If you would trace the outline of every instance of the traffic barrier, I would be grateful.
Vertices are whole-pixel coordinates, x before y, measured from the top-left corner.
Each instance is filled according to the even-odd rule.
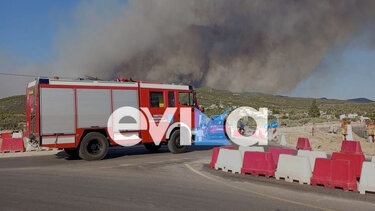
[[[360,143],[359,141],[349,141],[343,140],[342,143],[341,147],[341,151],[339,152],[344,153],[348,153],[363,154]]]
[[[12,138],[12,134],[10,133],[2,133],[1,136],[2,139],[11,138]]]
[[[39,146],[39,145],[32,143],[29,141],[27,141],[26,144],[25,148],[26,150],[24,151],[28,152],[33,151],[38,151],[40,149]]]
[[[361,194],[365,194],[366,191],[373,192],[375,192],[375,163],[373,162],[363,162],[362,170],[361,175],[360,181],[358,184],[358,190],[360,193]]]
[[[332,155],[332,159],[335,160],[341,159],[342,160],[347,160],[351,161],[351,167],[354,169],[355,175],[358,179],[360,177],[361,173],[362,164],[365,160],[365,158],[363,154],[354,154],[342,153],[334,152]]]
[[[23,134],[22,132],[15,132],[12,134],[12,138],[22,138]]]
[[[299,156],[303,156],[308,158],[309,160],[312,172],[314,171],[315,162],[316,158],[327,158],[327,154],[325,152],[321,151],[316,151],[302,150],[298,150],[297,155]]]
[[[298,181],[301,184],[310,184],[311,176],[311,169],[310,164],[307,158],[305,157],[289,155],[285,154],[280,154],[276,172],[275,173],[275,177],[278,181],[281,178],[283,178],[288,182]]]
[[[244,154],[243,160],[243,164],[241,169],[241,173],[245,174],[248,173],[255,176],[261,175],[265,175],[266,177],[270,177],[275,175],[276,166],[273,160],[272,153],[268,152],[249,151],[245,151]]]
[[[221,147],[214,147],[212,151],[212,156],[210,164],[211,169],[212,168],[214,168],[216,163],[219,151],[220,148],[229,149],[234,149],[234,146],[225,146]]]
[[[257,147],[255,146],[251,147],[239,146],[239,150],[241,153],[241,157],[244,158],[244,153],[248,151],[253,152],[264,152],[264,148],[262,147]]]
[[[357,183],[355,173],[351,161],[347,160],[332,160],[331,181],[329,185],[330,188],[334,188],[339,187],[346,191],[350,190],[355,191],[357,190]]]
[[[212,155],[210,165],[211,168],[214,168],[217,160],[218,155],[220,148],[221,147],[214,147],[212,151]]]
[[[320,185],[324,185],[324,187],[329,187],[330,184],[332,179],[331,177],[332,173],[332,161],[331,159],[323,158],[317,158],[315,162],[315,164],[313,174],[311,179],[311,183],[313,186]]]
[[[375,162],[375,156],[373,156],[371,162]]]
[[[281,154],[285,154],[294,155],[294,150],[292,149],[282,148],[270,147],[269,146],[268,151],[272,153],[273,159],[276,166],[277,166],[279,158],[280,153]]]
[[[310,143],[308,138],[298,138],[298,140],[296,148],[298,150],[310,150],[311,152],[311,148]]]
[[[18,152],[24,152],[25,150],[24,144],[22,138],[18,138],[14,139],[10,138],[6,138],[2,140],[2,144],[0,149],[0,153]]]
[[[215,166],[216,171],[221,169],[221,170],[226,172],[230,171],[233,173],[240,173],[241,171],[242,165],[242,161],[241,154],[239,150],[226,149],[220,148]]]

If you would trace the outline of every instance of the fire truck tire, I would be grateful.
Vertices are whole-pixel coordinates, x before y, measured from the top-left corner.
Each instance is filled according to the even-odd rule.
[[[96,160],[100,160],[104,158],[107,154],[109,147],[109,145],[106,137],[102,134],[98,132],[90,132],[83,138],[80,144],[79,151],[79,157],[85,160],[89,161]]]
[[[156,152],[161,148],[161,144],[157,145],[154,144],[156,143],[145,143],[144,145],[146,149],[152,152]]]
[[[69,155],[71,157],[79,157],[78,154],[78,149],[74,148],[64,148],[65,153]]]
[[[181,146],[180,143],[180,130],[177,130],[173,132],[168,142],[168,148],[173,154],[182,153],[186,152],[187,146]]]

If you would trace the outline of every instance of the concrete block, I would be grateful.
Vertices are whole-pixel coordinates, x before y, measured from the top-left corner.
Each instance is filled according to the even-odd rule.
[[[289,155],[285,154],[280,154],[278,162],[277,169],[275,173],[275,177],[278,181],[280,178],[284,178],[286,182],[292,182],[296,180],[301,184],[310,184],[310,180],[312,175],[311,170],[310,163],[307,157]]]
[[[241,153],[239,150],[228,149],[224,149],[222,147],[219,151],[218,157],[215,165],[215,169],[217,170],[221,170],[226,172],[230,171],[233,173],[241,173],[242,164],[242,160]]]
[[[314,171],[315,162],[316,158],[327,158],[327,154],[325,152],[321,151],[316,151],[302,150],[298,150],[297,155],[300,156],[307,157],[309,159],[310,165],[312,172]]]
[[[258,145],[258,147],[254,146],[250,147],[239,146],[239,151],[241,152],[241,156],[242,160],[244,158],[244,154],[246,151],[257,152],[264,152],[264,148],[263,147],[259,147]]]
[[[360,193],[361,194],[365,194],[366,191],[375,192],[375,162],[363,162],[362,170],[361,175],[360,181],[358,185],[358,190]]]

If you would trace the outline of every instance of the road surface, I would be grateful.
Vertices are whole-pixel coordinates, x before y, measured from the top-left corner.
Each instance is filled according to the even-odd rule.
[[[192,147],[186,154],[172,154],[164,147],[157,153],[148,153],[141,145],[129,148],[112,149],[105,160],[91,162],[69,158],[62,150],[51,155],[0,158],[0,210],[7,210],[125,210],[260,210],[375,210],[375,194],[362,195],[337,189],[329,189],[279,181],[271,178],[257,177],[227,173],[210,169],[209,165],[211,150],[206,147]]]

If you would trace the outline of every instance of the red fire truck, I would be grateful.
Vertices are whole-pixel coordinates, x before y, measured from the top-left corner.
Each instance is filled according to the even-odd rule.
[[[72,156],[78,156],[86,160],[98,160],[105,157],[109,147],[117,145],[107,133],[107,122],[109,117],[116,109],[126,106],[137,108],[147,107],[154,118],[160,117],[169,106],[178,108],[164,135],[160,145],[155,145],[148,130],[131,131],[139,136],[147,150],[157,151],[161,144],[167,144],[169,149],[173,153],[183,153],[187,147],[179,145],[180,123],[180,108],[189,106],[192,110],[191,127],[194,128],[194,107],[199,108],[192,86],[157,83],[129,80],[121,78],[117,81],[72,80],[68,81],[56,79],[39,78],[28,84],[26,92],[26,130],[28,141],[43,147],[64,148],[65,152]]]

